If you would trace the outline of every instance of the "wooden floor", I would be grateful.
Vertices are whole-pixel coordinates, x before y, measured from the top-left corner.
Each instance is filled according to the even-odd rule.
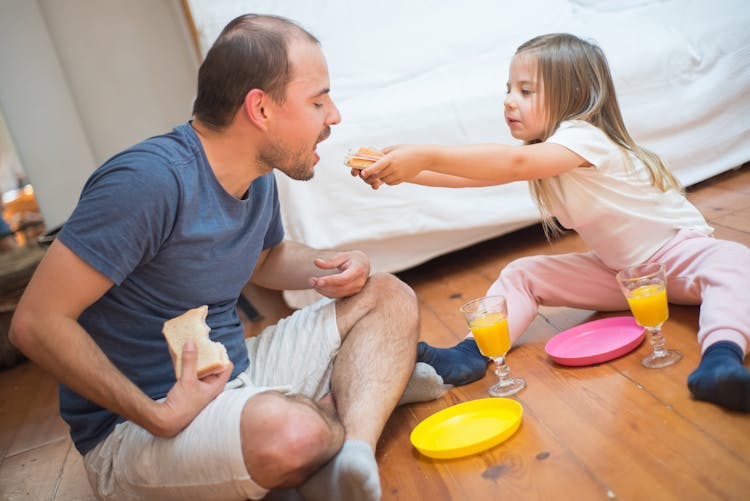
[[[422,419],[453,404],[483,397],[494,376],[489,370],[484,380],[451,390],[439,400],[397,408],[387,426],[376,453],[381,469],[384,500],[488,500],[493,499],[660,500],[750,500],[750,415],[734,413],[691,399],[685,381],[700,359],[695,336],[698,323],[698,307],[674,307],[664,329],[669,347],[681,349],[685,358],[675,366],[658,370],[644,369],[639,360],[651,350],[647,343],[622,358],[596,366],[568,368],[554,364],[544,352],[544,344],[554,334],[588,320],[627,313],[602,314],[562,308],[544,308],[530,329],[507,357],[513,373],[525,377],[529,386],[514,398],[524,407],[522,426],[509,440],[483,453],[462,459],[434,460],[421,456],[409,443],[410,432]],[[48,375],[30,362],[0,373],[0,500],[59,500],[92,499],[80,460],[58,415],[56,385]],[[503,266],[516,257],[531,254],[563,252],[584,249],[578,237],[567,236],[549,245],[536,226],[442,257],[399,275],[416,290],[420,302],[422,339],[447,347],[464,337],[466,329],[457,307],[465,300],[483,294]],[[750,245],[750,165],[692,187],[689,196],[716,228],[716,236]]]

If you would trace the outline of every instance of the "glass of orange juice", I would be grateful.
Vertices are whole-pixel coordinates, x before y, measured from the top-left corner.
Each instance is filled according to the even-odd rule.
[[[653,352],[641,361],[646,368],[660,368],[669,366],[681,360],[683,354],[676,350],[669,350],[665,348],[665,339],[662,333],[662,326],[668,317],[668,305],[664,264],[659,263],[647,263],[629,267],[617,273],[617,280],[625,296],[637,323],[648,330],[650,343],[653,348]]]
[[[489,389],[489,395],[497,397],[503,397],[515,394],[527,386],[524,379],[511,377],[509,368],[505,361],[505,357],[510,348],[510,341],[507,318],[507,305],[505,297],[497,295],[477,298],[465,303],[460,309],[464,316],[482,354],[493,359],[495,366],[495,372],[498,377],[498,382]]]

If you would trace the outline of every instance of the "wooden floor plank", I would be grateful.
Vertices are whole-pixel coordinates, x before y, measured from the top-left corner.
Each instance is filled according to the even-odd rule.
[[[28,403],[28,410],[17,430],[14,440],[5,453],[10,456],[41,446],[48,443],[55,442],[68,437],[68,426],[60,417],[58,411],[58,385],[47,373],[37,375],[37,380],[43,383],[36,387],[36,391],[26,393],[24,398]],[[35,365],[31,364],[35,371],[44,372]]]
[[[413,415],[406,414],[401,408],[394,417],[398,424],[389,427],[379,445],[379,456],[384,484],[390,487],[387,499],[494,499],[501,491],[504,497],[528,499],[531,494],[538,499],[552,499],[561,491],[576,489],[578,499],[602,499],[603,488],[583,465],[577,462],[570,451],[543,427],[534,415],[525,415],[522,427],[507,441],[482,454],[447,460],[432,459],[421,455],[412,448],[405,448],[398,437],[408,435],[417,423],[432,414],[459,402],[486,397],[487,381],[482,381],[458,388],[439,400],[411,406]],[[418,474],[404,476],[397,466],[412,462]]]
[[[66,457],[71,445],[69,439],[61,439],[55,442],[48,443],[36,448],[5,458],[0,469],[0,499],[9,501],[22,500],[53,500]],[[81,478],[76,481],[80,483],[85,482],[85,478]]]
[[[25,396],[34,393],[38,387],[46,383],[39,378],[34,365],[29,363],[22,363],[14,367],[0,371],[0,464],[14,441],[19,429],[24,422],[29,408],[29,403]]]
[[[47,373],[31,362],[26,361],[6,371],[0,371],[0,433],[0,451],[2,457],[9,456],[67,437],[67,425],[59,418],[58,408],[57,385]]]
[[[713,220],[741,209],[747,208],[750,197],[745,193],[741,193],[718,186],[709,186],[697,192],[689,194],[688,198],[703,214],[707,220]]]
[[[719,225],[741,231],[741,232],[750,233],[750,207],[743,207],[743,208],[731,212],[731,213],[720,216],[714,219],[713,223]],[[750,196],[746,196],[750,201]]]
[[[649,485],[654,499],[677,498],[688,492],[693,499],[709,499],[717,493],[729,500],[750,488],[749,468],[747,463],[705,434],[697,432],[694,425],[636,382],[622,376],[609,364],[578,368],[564,368],[538,363],[543,350],[542,346],[523,345],[514,355],[512,366],[527,378],[530,386],[516,397],[566,444],[595,475],[616,494],[626,499],[634,499],[647,494],[642,485]],[[720,465],[724,479],[716,484],[705,479],[706,472]],[[635,485],[631,478],[639,478]]]
[[[750,233],[743,232],[730,227],[726,227],[715,223],[711,223],[714,228],[714,234],[715,238],[730,240],[750,246]]]
[[[420,300],[420,339],[428,339],[436,346],[453,346],[464,337],[465,333],[452,330],[444,321],[442,317],[424,302]]]
[[[75,448],[71,442],[68,442],[69,447],[64,461],[62,474],[53,498],[56,501],[95,501],[96,499],[91,488],[86,479],[86,475],[82,457]]]
[[[687,385],[687,377],[697,367],[700,360],[700,351],[696,335],[698,327],[698,307],[678,306],[671,305],[670,310],[670,318],[666,323],[664,329],[667,341],[667,347],[681,351],[684,358],[674,366],[662,369],[646,369],[640,364],[640,360],[651,352],[651,346],[646,342],[636,351],[630,355],[612,362],[613,366],[625,376],[635,382],[666,405],[671,407],[699,431],[710,437],[717,443],[745,461],[750,467],[750,418],[746,414],[728,411],[712,404],[692,400]],[[745,363],[750,367],[750,360]]]

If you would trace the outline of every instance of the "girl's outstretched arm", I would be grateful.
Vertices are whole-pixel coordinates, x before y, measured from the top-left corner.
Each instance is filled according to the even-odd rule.
[[[489,181],[472,179],[460,176],[439,173],[427,170],[423,170],[414,177],[408,180],[407,182],[426,186],[437,187],[462,188],[467,187],[479,187],[496,185],[497,183]],[[379,189],[384,183],[374,176],[366,177],[361,177],[375,190]],[[357,169],[352,169],[352,176],[361,176],[361,171]]]
[[[522,180],[529,180],[550,177],[573,169],[577,167],[590,165],[586,160],[570,150],[560,145],[552,143],[538,143],[538,144],[514,146],[495,144],[485,144],[457,146],[419,145],[398,145],[384,149],[385,156],[360,172],[361,177],[375,188],[377,184],[374,180],[391,185],[407,182],[437,186],[484,186],[502,184]]]
[[[453,175],[440,173],[429,170],[423,170],[407,182],[426,186],[439,187],[459,188],[468,187],[477,187],[492,186],[498,183],[485,180],[474,179],[467,177]]]

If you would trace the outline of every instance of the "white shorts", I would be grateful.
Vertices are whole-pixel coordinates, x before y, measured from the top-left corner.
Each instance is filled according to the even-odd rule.
[[[240,417],[247,400],[256,394],[271,389],[302,394],[316,400],[328,393],[333,361],[340,346],[335,311],[335,300],[325,299],[293,313],[274,326],[269,326],[258,336],[246,339],[250,366],[243,374],[228,383],[225,389],[177,436],[170,438],[155,437],[139,426],[129,421],[118,424],[109,436],[83,457],[91,486],[101,499],[123,500],[150,499],[166,500],[235,499],[261,499],[268,491],[254,482],[247,472],[241,450]]]

